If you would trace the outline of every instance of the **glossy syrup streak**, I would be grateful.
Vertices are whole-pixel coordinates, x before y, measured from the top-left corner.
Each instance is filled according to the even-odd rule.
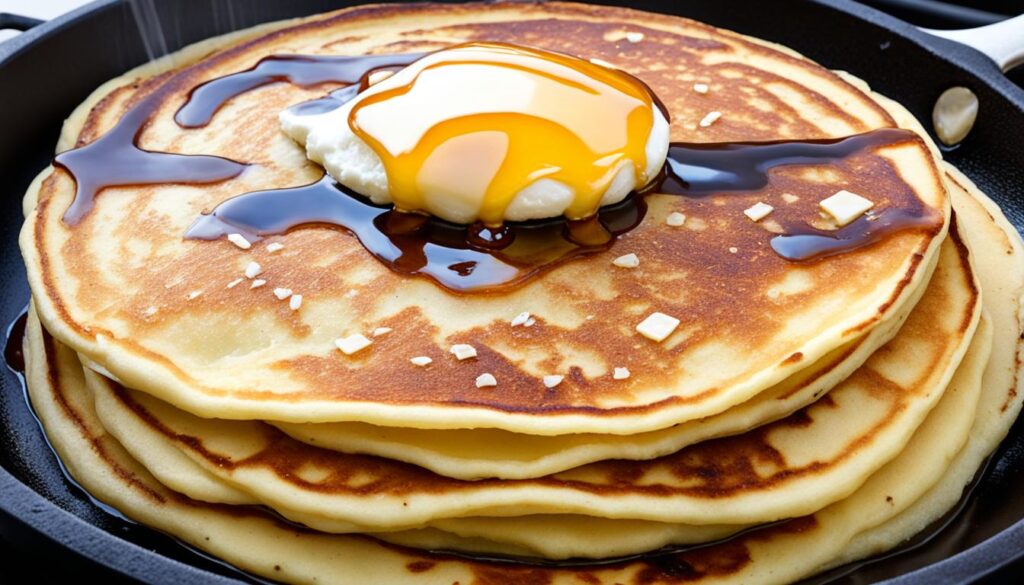
[[[187,231],[186,238],[212,240],[237,232],[253,242],[267,235],[283,233],[304,225],[329,225],[342,227],[352,232],[369,252],[391,269],[401,274],[428,276],[447,288],[458,291],[483,290],[520,283],[541,270],[582,255],[607,248],[615,236],[635,228],[644,217],[646,208],[641,197],[632,195],[621,203],[601,209],[597,216],[581,221],[556,220],[505,225],[501,228],[488,228],[479,223],[468,227],[372,204],[325,175],[320,181],[307,186],[254,192],[227,200],[208,215],[201,216]]]
[[[889,128],[838,139],[769,142],[763,143],[687,144],[671,144],[663,178],[649,192],[696,197],[731,191],[751,192],[767,187],[769,170],[778,166],[837,162],[856,153],[916,139],[916,134],[908,130]],[[804,223],[783,225],[784,233],[771,238],[771,247],[779,256],[792,261],[807,261],[843,253],[870,245],[897,231],[930,225],[935,221],[934,212],[913,196],[909,208],[887,209],[876,215],[868,214],[837,230],[821,230]]]
[[[94,141],[84,146],[61,153],[54,160],[54,164],[68,171],[77,183],[73,201],[62,218],[67,225],[76,225],[92,209],[95,197],[103,189],[108,187],[173,183],[204,184],[220,182],[238,176],[248,165],[220,157],[203,155],[188,155],[147,151],[138,147],[137,142],[153,113],[164,97],[158,89],[130,108],[113,128]]]
[[[270,56],[261,60],[251,69],[214,79],[198,86],[191,92],[188,101],[176,112],[175,121],[184,128],[195,128],[207,125],[218,110],[229,100],[241,94],[275,82],[286,82],[303,87],[308,87],[327,83],[354,84],[356,88],[363,89],[369,73],[379,69],[391,69],[407,65],[421,58],[425,53],[359,56],[326,56],[280,55]],[[327,106],[336,105],[329,101],[320,103]],[[314,107],[304,113],[315,113]]]
[[[67,225],[76,225],[92,209],[95,197],[103,189],[109,187],[174,183],[195,184],[217,183],[238,176],[248,165],[217,156],[177,154],[142,150],[137,144],[152,115],[166,96],[162,89],[157,89],[129,108],[113,128],[91,143],[59,154],[53,164],[68,171],[77,183],[75,197],[62,218]],[[274,56],[263,59],[252,69],[216,79],[196,87],[174,117],[180,126],[191,128],[206,125],[217,110],[233,97],[261,86],[280,81],[285,81],[301,85],[313,85],[330,82],[341,83],[361,83],[350,87],[358,89],[365,86],[366,75],[375,70],[400,66],[420,58],[420,54],[335,57]]]

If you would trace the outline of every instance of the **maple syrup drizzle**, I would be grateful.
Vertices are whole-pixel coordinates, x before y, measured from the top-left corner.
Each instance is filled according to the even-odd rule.
[[[308,225],[335,225],[352,231],[367,250],[391,269],[403,274],[421,274],[454,291],[467,292],[519,284],[541,270],[558,265],[570,258],[607,249],[616,236],[638,225],[644,214],[641,195],[633,195],[625,204],[605,209],[591,220],[506,223],[500,230],[479,224],[467,227],[373,205],[325,176],[321,181],[308,186],[250,193],[225,201],[209,215],[200,217],[186,233],[186,238],[215,239],[236,232],[251,240]],[[673,144],[663,177],[644,193],[665,193],[695,198],[730,191],[751,192],[767,186],[769,170],[780,165],[819,164],[840,160],[864,150],[914,140],[913,132],[895,129],[884,129],[841,139],[739,144]],[[937,216],[914,197],[909,209],[886,209],[875,215],[866,215],[837,230],[820,230],[804,224],[785,225],[786,233],[772,237],[771,246],[778,255],[791,261],[806,261],[863,248],[894,232],[935,223]],[[396,220],[416,227],[395,230]]]
[[[188,100],[175,114],[175,121],[183,128],[197,128],[209,124],[216,112],[233,98],[244,93],[272,83],[285,82],[302,87],[309,87],[328,83],[353,84],[356,92],[365,89],[367,76],[374,71],[405,66],[423,57],[426,53],[350,56],[296,55],[274,55],[263,58],[251,69],[213,79],[198,86],[191,91]],[[352,92],[347,87],[341,92]]]
[[[61,153],[55,157],[54,164],[66,170],[76,182],[76,188],[73,201],[62,217],[65,224],[77,225],[93,207],[96,196],[101,190],[110,187],[175,183],[196,184],[216,183],[236,177],[246,168],[245,164],[217,156],[179,154],[143,150],[137,143],[151,116],[164,98],[159,88],[131,107],[111,129],[89,144]]]
[[[670,149],[663,177],[650,191],[692,197],[699,197],[729,191],[754,192],[768,185],[769,169],[784,165],[805,165],[834,163],[862,151],[917,140],[916,134],[905,129],[885,128],[843,138],[755,143],[693,144],[673,144]],[[892,233],[935,224],[938,212],[928,209],[917,197],[910,197],[906,208],[886,209],[877,214],[869,213],[836,230],[823,230],[804,223],[783,224],[785,233],[774,236],[769,244],[780,257],[793,261],[809,261],[852,251],[875,243]]]
[[[237,177],[248,165],[217,156],[146,151],[138,146],[139,137],[166,96],[164,91],[157,89],[129,108],[116,125],[90,144],[58,154],[53,164],[68,171],[76,183],[75,197],[62,218],[67,225],[76,225],[92,209],[97,193],[108,187],[177,183],[190,184],[211,184]],[[399,68],[420,58],[423,54],[401,54],[348,57],[287,55],[266,57],[250,70],[232,74],[209,81],[192,90],[187,101],[175,114],[176,123],[188,129],[207,125],[216,112],[233,97],[261,86],[280,81],[306,86],[331,82],[356,84],[337,90],[348,99],[367,86],[366,77],[374,70]]]

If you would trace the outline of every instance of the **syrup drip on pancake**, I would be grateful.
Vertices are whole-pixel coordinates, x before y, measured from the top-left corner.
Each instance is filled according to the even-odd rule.
[[[67,225],[75,225],[92,209],[95,196],[106,187],[174,183],[199,184],[215,183],[236,177],[246,168],[246,164],[215,156],[193,155],[146,151],[138,147],[137,141],[152,115],[166,96],[158,89],[130,108],[113,128],[96,140],[86,145],[60,154],[54,160],[54,164],[68,171],[76,182],[76,191],[73,201],[62,218]],[[215,79],[193,89],[186,104],[176,112],[175,120],[181,126],[191,128],[204,126],[227,101],[240,94],[270,83],[284,81],[299,85],[314,85],[331,82],[357,84],[338,90],[350,98],[367,86],[366,78],[372,71],[400,67],[421,58],[422,54],[387,55],[346,57],[305,56],[290,55],[266,57],[250,70]],[[329,105],[335,103],[329,97],[320,102]]]
[[[605,250],[617,235],[631,230],[643,219],[646,209],[642,197],[632,196],[618,204],[601,209],[597,215],[585,220],[567,222],[561,219],[536,222],[508,224],[499,229],[481,225],[463,226],[375,205],[326,176],[314,184],[295,188],[254,192],[225,201],[210,214],[200,217],[187,231],[186,238],[213,240],[236,232],[252,241],[304,225],[314,224],[339,226],[351,231],[376,258],[398,273],[426,275],[447,288],[458,291],[472,291],[518,284],[540,271],[579,256]]]
[[[368,74],[376,70],[391,69],[409,64],[421,58],[423,53],[387,55],[339,56],[275,55],[262,59],[251,69],[214,79],[196,87],[191,91],[188,101],[175,113],[175,121],[184,128],[195,128],[207,125],[218,110],[232,98],[262,86],[277,82],[286,82],[302,87],[306,87],[329,83],[356,84],[340,90],[344,96],[353,96],[367,86]],[[327,106],[323,111],[331,109],[333,100],[329,97],[317,101],[322,106]]]
[[[138,138],[145,128],[153,111],[157,109],[164,97],[158,89],[129,109],[113,128],[89,144],[60,154],[54,160],[54,164],[68,171],[76,182],[75,197],[62,218],[67,225],[76,225],[92,209],[95,197],[103,189],[108,187],[173,183],[202,184],[214,183],[237,177],[248,165],[220,157],[205,155],[191,155],[146,151],[137,146]]]
[[[804,165],[836,162],[861,151],[916,140],[916,135],[908,130],[889,128],[837,139],[751,143],[703,144],[673,144],[670,149],[663,179],[650,192],[697,197],[732,191],[752,192],[768,186],[770,168],[784,165]],[[938,213],[927,209],[918,198],[908,198],[907,208],[887,209],[876,215],[867,215],[837,230],[817,229],[805,223],[782,224],[786,233],[771,238],[771,247],[780,256],[791,261],[806,261],[851,251],[879,241],[889,234],[902,230],[933,225],[938,219]]]

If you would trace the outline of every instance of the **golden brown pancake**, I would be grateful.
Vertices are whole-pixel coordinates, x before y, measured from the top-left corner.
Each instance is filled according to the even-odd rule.
[[[139,140],[145,149],[222,156],[251,164],[239,177],[213,184],[105,188],[78,224],[63,222],[76,185],[65,169],[52,170],[28,196],[29,217],[21,241],[40,315],[48,330],[125,383],[202,416],[299,422],[354,421],[419,428],[497,428],[537,435],[589,432],[631,434],[708,416],[740,403],[857,338],[900,309],[928,277],[927,269],[948,224],[948,202],[931,153],[917,138],[831,162],[777,167],[762,190],[698,198],[650,195],[645,220],[606,251],[568,262],[513,290],[471,295],[453,293],[428,280],[396,274],[370,256],[348,232],[323,226],[302,227],[243,251],[226,241],[183,240],[188,225],[221,202],[248,191],[308,184],[322,173],[276,128],[278,111],[331,89],[272,84],[241,95],[226,104],[207,127],[185,130],[172,117],[198,83],[251,67],[261,58],[274,53],[406,53],[476,39],[529,44],[606,60],[640,77],[653,88],[671,112],[673,140],[707,142],[839,137],[897,125],[866,93],[821,67],[785,50],[691,21],[621,9],[563,4],[366,6],[310,19],[209,55],[188,54],[179,69],[107,89],[86,116],[74,116],[65,133],[81,146],[97,139],[146,95],[160,104]],[[773,223],[753,223],[742,211],[761,199],[774,204],[778,221],[819,221],[818,203],[841,188],[868,196],[879,211],[923,208],[924,222],[869,246],[819,261],[793,263],[769,248]],[[655,310],[676,316],[684,323],[661,344],[644,338],[633,328]],[[332,340],[381,327],[394,330],[354,356],[339,354]],[[229,286],[253,260],[261,265],[265,287]],[[293,311],[270,292],[280,286],[304,295],[302,310]],[[447,352],[452,343],[472,343],[479,357],[459,362]],[[631,252],[643,259],[638,269],[618,269],[610,260]],[[535,316],[536,326],[511,329],[508,320],[524,310]],[[673,210],[689,216],[683,228],[669,228],[664,219]],[[497,377],[497,387],[480,390],[473,381],[484,372]],[[541,381],[548,373],[565,375],[564,382],[549,390]],[[710,110],[723,117],[706,129],[696,124]],[[435,361],[427,368],[413,367],[408,359],[424,354]],[[707,95],[692,91],[695,80],[711,84]],[[611,376],[615,367],[630,368],[627,381]],[[643,33],[642,42],[623,40],[626,30]],[[270,254],[263,243],[282,242],[285,250]]]

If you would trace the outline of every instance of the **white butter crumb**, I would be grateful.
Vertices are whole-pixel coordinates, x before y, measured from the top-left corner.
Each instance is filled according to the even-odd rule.
[[[731,253],[734,254],[738,253],[738,248],[736,247],[731,247],[727,250]]]
[[[792,193],[787,193],[782,194],[782,199],[786,202],[791,204],[797,202],[800,198]]]
[[[244,274],[247,278],[251,279],[258,275],[262,273],[262,267],[256,261],[252,261],[246,266]]]
[[[639,259],[635,253],[630,253],[613,259],[612,264],[619,267],[628,268],[633,268],[638,267],[640,263]]]
[[[429,365],[433,361],[430,357],[424,356],[418,356],[410,359],[409,361],[413,364],[417,366],[423,367]]]
[[[510,323],[511,327],[516,327],[525,324],[529,320],[531,316],[529,312],[522,312],[512,319]]]
[[[334,342],[338,349],[347,355],[351,355],[369,346],[373,342],[361,334],[354,334],[347,337],[336,339]]]
[[[233,280],[226,285],[226,288],[233,288],[242,282],[243,282],[243,278],[238,278],[234,280]]]
[[[565,376],[559,375],[548,375],[543,377],[543,384],[548,388],[553,388],[559,385],[563,380]]]
[[[300,309],[302,305],[303,297],[301,294],[293,294],[289,301],[289,306],[292,311],[296,311]]]
[[[678,212],[672,212],[667,216],[666,221],[667,225],[674,227],[680,227],[685,224],[686,218],[685,214]]]
[[[149,317],[153,315],[159,310],[155,307],[151,306],[149,307],[143,311],[144,316]]]
[[[630,378],[630,372],[628,368],[622,367],[615,367],[613,371],[613,379],[618,380],[622,380]]]
[[[840,227],[847,225],[862,215],[874,206],[873,202],[857,194],[844,190],[840,190],[831,196],[823,200],[818,205],[831,216]]]
[[[722,113],[718,111],[712,111],[707,114],[700,120],[699,125],[701,127],[709,127],[719,119],[722,115]]]
[[[257,279],[252,281],[250,288],[253,289],[259,288],[265,285],[266,285],[267,281],[263,279]]]
[[[266,245],[266,250],[270,253],[274,253],[283,249],[284,245],[278,242],[274,242]]]
[[[251,244],[245,237],[240,234],[236,233],[232,233],[227,236],[228,240],[239,248],[246,250],[251,249]]]
[[[744,214],[750,219],[755,222],[757,222],[766,217],[774,211],[774,207],[763,202],[759,202],[744,211]]]
[[[709,91],[709,85],[704,83],[695,83],[693,86],[693,90],[698,93],[703,94],[707,94]]]
[[[389,327],[378,327],[373,330],[372,335],[374,337],[378,337],[390,333],[393,329]]]
[[[283,288],[274,288],[273,293],[279,300],[283,300],[289,298],[292,294],[291,289]]]
[[[187,297],[188,300],[192,300],[196,298],[201,295],[203,291],[202,291],[196,290],[198,291],[193,291],[188,294]]]
[[[525,326],[523,327],[532,327],[536,322],[535,318],[531,317],[525,321],[523,325]]]
[[[637,43],[643,40],[645,36],[643,32],[626,32],[625,35],[626,40],[631,43]]]
[[[680,320],[660,312],[654,312],[636,326],[636,330],[644,336],[655,341],[660,342],[667,338],[680,324]]]
[[[473,346],[466,344],[455,344],[450,349],[450,351],[459,361],[475,357],[477,356],[477,351]]]
[[[490,373],[484,373],[477,377],[475,383],[477,388],[489,387],[493,387],[497,385],[497,381],[495,377]]]

